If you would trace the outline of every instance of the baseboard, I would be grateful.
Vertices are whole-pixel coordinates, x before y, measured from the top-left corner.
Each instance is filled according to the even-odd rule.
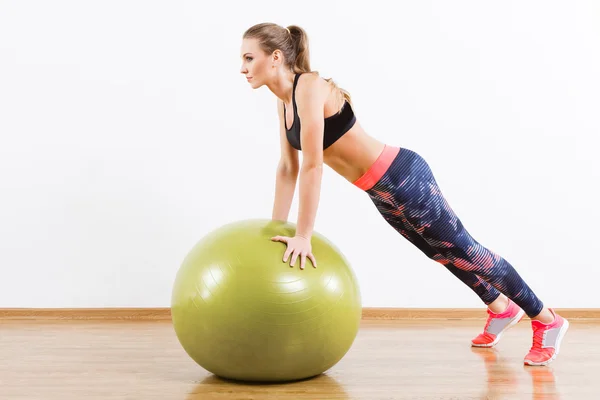
[[[0,310],[0,320],[129,320],[133,321],[154,320],[171,320],[170,308],[9,308]],[[486,319],[485,308],[472,309],[462,308],[384,308],[364,307],[362,316],[363,320],[416,320],[439,319],[474,320]],[[555,309],[558,313],[568,319],[591,320],[600,319],[600,308],[591,309]]]
[[[0,320],[5,319],[34,320],[171,320],[170,308],[7,308],[5,309],[0,309]]]
[[[484,308],[369,308],[365,307],[363,310],[363,320],[403,320],[412,319],[416,320],[427,319],[446,319],[469,320],[484,320],[488,317]],[[595,320],[600,319],[600,308],[591,308],[587,309],[579,308],[556,308],[555,311],[564,317],[570,319],[584,319]]]

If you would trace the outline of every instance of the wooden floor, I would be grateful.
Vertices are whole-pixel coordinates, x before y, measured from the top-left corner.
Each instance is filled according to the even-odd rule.
[[[266,385],[233,383],[216,378],[195,364],[180,347],[169,322],[12,321],[0,320],[0,399],[204,399],[368,399],[600,399],[600,322],[572,320],[558,359],[548,367],[529,367],[523,365],[522,360],[531,343],[530,321],[525,320],[507,333],[496,349],[472,349],[468,341],[482,327],[483,321],[365,321],[351,350],[335,367],[319,377],[295,383]]]

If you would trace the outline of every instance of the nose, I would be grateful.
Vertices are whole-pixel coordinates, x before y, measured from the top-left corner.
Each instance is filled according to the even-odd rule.
[[[242,65],[240,69],[240,73],[245,74],[247,73],[247,67],[246,69],[244,65]]]

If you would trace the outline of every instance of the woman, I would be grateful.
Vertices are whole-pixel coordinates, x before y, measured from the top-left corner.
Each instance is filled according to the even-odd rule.
[[[488,318],[483,332],[471,341],[472,346],[493,347],[504,331],[520,321],[526,313],[532,320],[533,344],[523,362],[530,365],[547,365],[555,359],[562,339],[569,325],[568,321],[546,307],[523,280],[511,264],[473,239],[445,200],[426,161],[414,151],[387,145],[366,134],[356,119],[349,94],[330,80],[323,79],[310,69],[307,35],[302,28],[294,25],[285,28],[275,24],[265,23],[250,27],[243,35],[241,72],[254,89],[266,85],[277,98],[277,111],[280,123],[281,158],[277,170],[276,189],[272,219],[287,220],[297,181],[299,185],[299,208],[297,229],[294,237],[276,236],[272,240],[287,243],[282,260],[294,266],[300,256],[300,268],[304,269],[307,257],[317,268],[317,261],[312,253],[310,241],[319,200],[323,163],[368,194],[383,217],[394,229],[416,246],[428,257],[440,263],[475,292],[487,307]],[[303,163],[299,166],[298,151],[303,151]]]

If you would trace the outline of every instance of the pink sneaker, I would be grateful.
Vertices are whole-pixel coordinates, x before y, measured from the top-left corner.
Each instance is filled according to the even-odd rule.
[[[532,320],[533,338],[533,344],[529,352],[524,359],[524,364],[535,366],[544,366],[550,364],[556,357],[559,353],[561,341],[569,327],[569,321],[556,314],[553,309],[549,309],[554,316],[554,321],[548,324],[545,324],[536,320]]]
[[[525,312],[511,300],[509,299],[508,307],[505,311],[499,314],[493,313],[489,308],[487,309],[488,317],[483,333],[480,334],[471,341],[472,346],[477,347],[492,347],[497,344],[503,332],[518,323],[524,316]]]

